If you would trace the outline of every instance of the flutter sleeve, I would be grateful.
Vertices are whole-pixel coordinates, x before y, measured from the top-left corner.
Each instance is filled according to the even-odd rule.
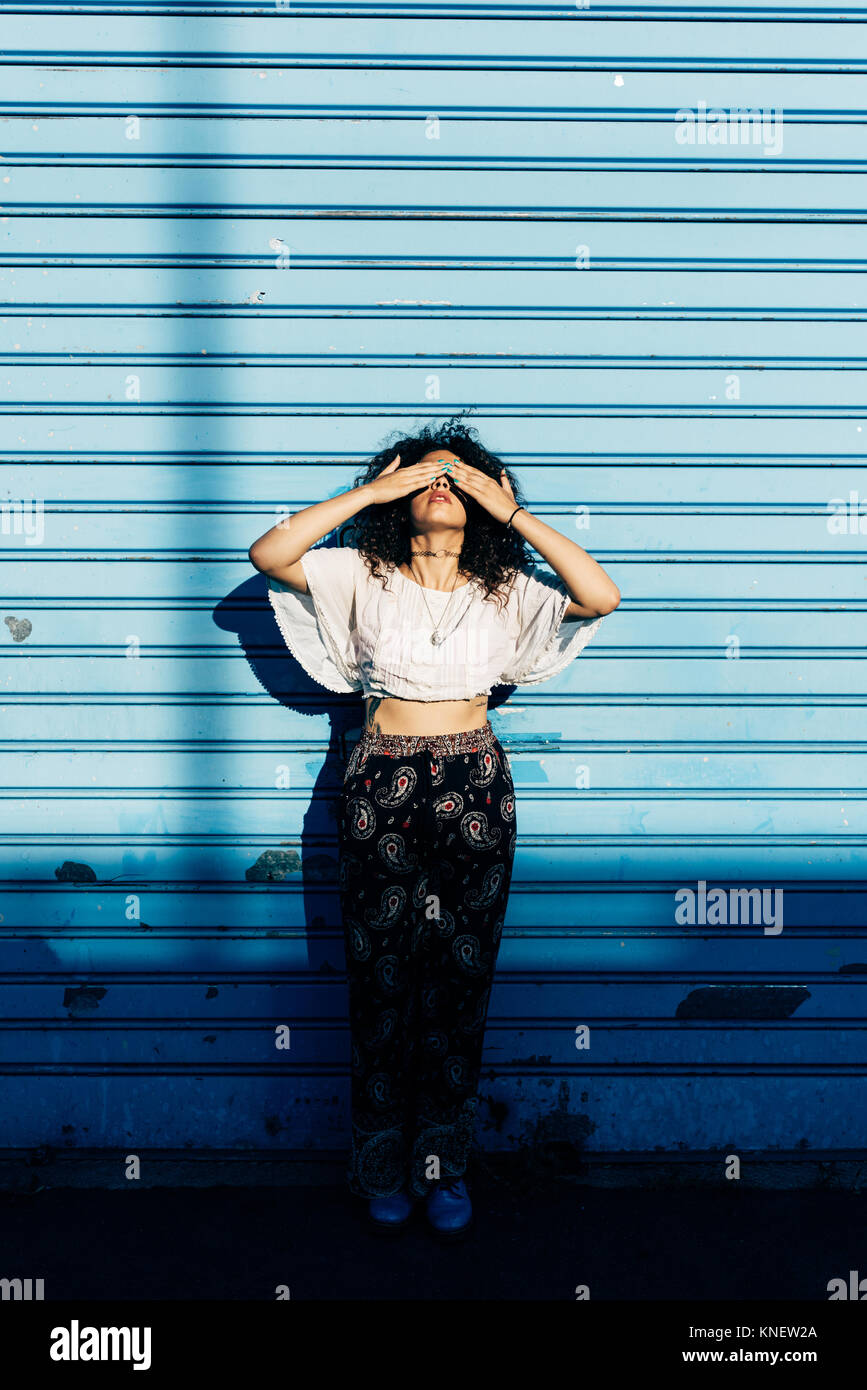
[[[363,688],[357,661],[355,642],[355,599],[356,581],[364,564],[357,550],[349,548],[323,547],[308,551],[301,559],[309,593],[301,595],[269,575],[268,596],[281,634],[289,650],[310,677],[327,689],[339,693],[349,693]]]
[[[571,600],[568,591],[558,578],[534,567],[519,572],[515,580],[515,600],[517,605],[518,635],[514,650],[500,678],[502,684],[533,684],[543,682],[560,673],[584,648],[598,630],[602,617],[564,621],[564,614]]]

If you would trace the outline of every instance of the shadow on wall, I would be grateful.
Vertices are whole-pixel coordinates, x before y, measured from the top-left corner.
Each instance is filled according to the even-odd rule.
[[[276,703],[310,720],[310,738],[290,736],[298,752],[310,754],[307,767],[315,776],[303,816],[300,837],[293,833],[260,854],[247,870],[248,882],[299,884],[303,894],[303,923],[307,931],[308,965],[314,970],[343,969],[343,959],[334,960],[333,939],[323,939],[340,928],[335,838],[336,830],[336,800],[347,755],[361,729],[364,710],[360,695],[339,695],[324,689],[311,679],[285,646],[267,596],[267,577],[257,573],[229,593],[214,609],[214,622],[224,631],[234,632],[256,681]],[[302,925],[296,909],[286,926]],[[327,742],[323,756],[322,743],[327,719]]]

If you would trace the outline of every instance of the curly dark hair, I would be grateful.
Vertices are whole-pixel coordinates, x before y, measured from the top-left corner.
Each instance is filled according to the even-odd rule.
[[[476,580],[487,597],[502,598],[517,570],[529,562],[529,552],[522,536],[497,520],[458,487],[454,489],[467,513],[459,571]],[[355,488],[373,480],[395,456],[400,453],[400,468],[415,464],[429,452],[443,447],[467,463],[499,481],[504,469],[518,504],[523,501],[516,478],[498,457],[484,447],[475,431],[456,417],[440,425],[427,425],[411,436],[393,437],[387,447],[374,456],[354,481]],[[365,508],[351,523],[352,536],[372,575],[385,583],[385,571],[409,561],[411,532],[410,496],[388,503]]]

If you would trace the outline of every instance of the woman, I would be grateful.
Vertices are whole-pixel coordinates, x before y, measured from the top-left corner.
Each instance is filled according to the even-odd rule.
[[[251,546],[250,562],[269,576],[269,597],[285,642],[308,673],[330,691],[363,691],[366,714],[361,738],[349,757],[339,802],[340,880],[350,998],[352,1081],[351,1191],[368,1198],[371,1219],[380,1230],[399,1231],[423,1196],[432,1228],[444,1236],[462,1235],[472,1216],[464,1175],[473,1134],[485,1020],[506,907],[516,835],[514,791],[508,762],[487,718],[488,694],[496,684],[533,684],[559,673],[583,648],[621,597],[612,579],[582,548],[527,511],[516,495],[514,478],[466,427],[451,422],[438,432],[427,429],[378,455],[350,491],[286,517]],[[355,547],[310,549],[321,539],[353,518]],[[558,576],[538,573],[529,561],[528,542]]]

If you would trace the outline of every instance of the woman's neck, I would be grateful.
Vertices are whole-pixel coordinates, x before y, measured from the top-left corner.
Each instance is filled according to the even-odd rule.
[[[422,535],[414,535],[411,540],[410,564],[406,567],[417,581],[427,588],[447,590],[451,588],[454,581],[460,578],[460,556],[463,540],[463,532],[450,530]]]

